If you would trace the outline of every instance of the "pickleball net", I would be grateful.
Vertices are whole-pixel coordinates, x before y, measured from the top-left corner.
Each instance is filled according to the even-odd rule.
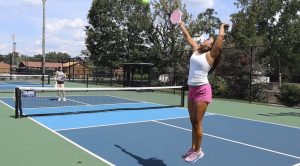
[[[15,90],[15,117],[38,116],[59,115],[70,114],[91,113],[109,111],[153,109],[169,107],[180,107],[184,106],[184,88],[181,86],[169,86],[165,87],[135,87],[113,88],[65,88],[61,89],[57,88],[37,87],[17,87]],[[65,94],[65,99],[63,99],[62,92]],[[59,101],[58,92],[61,98]]]

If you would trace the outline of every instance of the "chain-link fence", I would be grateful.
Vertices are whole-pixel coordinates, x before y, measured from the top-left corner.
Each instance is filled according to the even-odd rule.
[[[212,84],[214,97],[232,99],[237,99],[252,102],[260,102],[274,104],[297,105],[299,106],[300,100],[300,43],[288,43],[290,44],[238,47],[222,48],[220,63],[216,67],[213,73],[209,74],[210,83]],[[72,58],[56,65],[62,65],[67,76],[67,81],[86,84],[86,88],[90,85],[117,86],[156,86],[187,85],[188,72],[189,66],[189,59],[192,53],[189,49],[185,51],[177,51],[172,54],[165,56],[170,58],[164,62],[160,61],[154,62],[149,61],[150,68],[142,68],[139,64],[129,70],[122,66],[117,67],[119,68],[103,67],[92,68],[85,64],[85,61],[78,61]],[[19,73],[41,73],[41,69],[23,68],[19,68]],[[45,74],[53,75],[56,68],[48,68]],[[128,79],[132,82],[128,84]],[[24,60],[25,66],[28,65]]]
[[[210,76],[211,82],[213,86],[214,95],[219,97],[248,100],[250,103],[251,101],[278,104],[287,104],[293,100],[297,100],[299,105],[300,95],[298,91],[300,80],[300,43],[291,43],[293,44],[280,45],[254,46],[239,48],[224,48],[222,52],[222,56],[221,62],[214,74]],[[290,88],[292,91],[284,97],[282,92]],[[286,99],[291,98],[290,101],[282,101]]]
[[[252,46],[246,47],[239,47],[223,48],[221,54],[221,59],[214,72],[209,75],[210,84],[212,84],[214,97],[230,99],[237,99],[252,102],[257,102],[273,104],[299,105],[300,97],[300,43],[289,43],[291,44],[275,45]],[[177,52],[173,56],[177,58],[171,59],[167,64],[169,65],[162,65],[158,63],[154,63],[149,74],[140,75],[138,71],[132,77],[137,80],[143,77],[146,81],[150,76],[151,86],[186,85],[188,76],[189,58],[192,54],[190,50]],[[115,69],[107,68],[101,71],[93,72],[89,78],[95,80],[94,83],[99,84],[105,84],[111,86],[120,86],[124,85],[124,72],[122,67]]]

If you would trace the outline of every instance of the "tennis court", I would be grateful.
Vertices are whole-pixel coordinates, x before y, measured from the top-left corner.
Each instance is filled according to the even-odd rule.
[[[0,77],[0,92],[14,92],[15,88],[19,86],[34,87],[50,87],[53,85],[50,85],[50,76],[48,75],[9,75],[1,74]],[[44,82],[42,78],[46,78],[44,80]]]
[[[107,165],[189,165],[182,160],[181,155],[190,147],[191,131],[187,108],[179,107],[182,101],[182,95],[169,89],[162,91],[162,89],[151,90],[119,89],[93,89],[96,91],[87,91],[87,89],[66,89],[67,101],[63,102],[56,101],[56,92],[49,88],[40,89],[36,88],[33,96],[22,97],[22,114],[29,117],[35,122],[76,146]],[[204,121],[204,131],[203,150],[206,156],[193,165],[275,165],[297,166],[300,162],[300,147],[299,143],[300,133],[299,128],[290,126],[233,117],[207,112]],[[1,98],[1,102],[14,109],[15,104],[12,98]],[[27,93],[35,88],[25,88]],[[39,115],[55,115],[53,116],[37,116]]]

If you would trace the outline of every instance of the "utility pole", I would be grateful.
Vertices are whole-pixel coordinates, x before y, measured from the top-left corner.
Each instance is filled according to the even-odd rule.
[[[13,49],[11,59],[11,65],[10,74],[12,75],[14,72],[15,60],[14,62],[15,58],[16,47],[15,36],[13,33],[11,37],[13,40]]]
[[[45,77],[44,79],[45,71],[45,4],[46,0],[42,0],[43,4],[43,23],[42,38],[42,72],[43,76],[42,81],[42,85],[44,86]]]

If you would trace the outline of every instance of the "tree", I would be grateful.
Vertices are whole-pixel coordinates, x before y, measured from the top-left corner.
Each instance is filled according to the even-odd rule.
[[[94,0],[88,15],[88,20],[89,24],[86,28],[87,39],[86,40],[86,45],[91,54],[89,59],[93,60],[96,66],[118,67],[125,62],[144,61],[147,54],[148,55],[147,51],[150,44],[147,36],[150,23],[150,6],[142,4],[142,2],[138,0],[130,0],[126,1],[118,0]]]
[[[109,66],[114,66],[119,64],[121,62],[117,60],[119,60],[120,54],[124,54],[126,52],[124,47],[125,43],[124,36],[121,29],[118,27],[121,25],[121,21],[122,11],[120,7],[122,2],[118,3],[118,0],[94,0],[88,14],[88,20],[89,24],[86,28],[86,32],[87,36],[86,41],[86,45],[91,54],[90,59],[92,59],[96,66],[106,65]]]
[[[237,47],[243,47],[253,45],[259,45],[263,44],[264,37],[260,35],[262,30],[265,25],[265,18],[261,18],[270,15],[262,15],[266,12],[262,9],[269,6],[265,4],[266,2],[270,0],[257,1],[259,0],[237,0],[237,2],[235,3],[236,7],[241,9],[239,12],[231,15],[231,19],[233,24],[232,27],[232,36],[235,40],[235,43]],[[265,10],[271,13],[273,13],[269,10]],[[267,6],[262,6],[265,5]]]
[[[181,10],[183,13],[183,20],[189,22],[191,16],[187,12],[184,5],[181,4],[181,1],[163,0],[153,1],[153,10],[152,14],[153,28],[150,39],[153,45],[151,49],[151,62],[155,65],[154,69],[157,75],[164,74],[169,74],[169,78],[171,78],[173,85],[176,81],[181,84],[186,79],[185,76],[181,77],[183,74],[186,75],[187,60],[187,56],[184,51],[186,44],[180,32],[179,28],[171,24],[170,20],[170,16],[173,11],[181,6]]]
[[[10,53],[7,55],[2,58],[4,58],[4,62],[12,65],[16,67],[21,60],[20,59],[19,53],[17,52],[14,53],[14,58],[12,62],[12,58],[13,54],[11,53]],[[12,64],[13,61],[14,64]]]
[[[222,63],[222,74],[230,75],[228,78],[226,83],[229,87],[228,92],[232,93],[231,96],[238,96],[241,98],[246,98],[249,92],[243,87],[250,87],[252,85],[252,99],[260,100],[263,87],[258,84],[250,84],[253,79],[250,82],[250,75],[255,76],[256,72],[272,78],[276,76],[278,81],[278,72],[284,72],[287,74],[298,72],[297,66],[300,60],[299,51],[297,54],[297,49],[299,49],[299,44],[295,44],[294,42],[299,40],[299,27],[299,19],[299,1],[297,0],[282,1],[274,0],[237,0],[235,4],[239,10],[238,12],[231,15],[232,24],[232,30],[229,37],[230,45],[236,47],[231,49],[231,52],[236,52],[227,56],[230,56],[242,57],[243,55],[251,59],[243,66],[232,61],[231,60],[227,61],[228,57],[225,57],[225,62]],[[234,87],[230,88],[230,85],[234,85],[239,87]],[[241,83],[242,78],[246,78]],[[238,67],[244,67],[241,69]],[[287,76],[284,77],[286,80]]]
[[[217,35],[215,34],[216,29],[219,29],[221,23],[220,19],[215,16],[218,13],[213,9],[209,8],[205,10],[207,11],[198,14],[197,18],[191,26],[192,28],[191,34],[194,36],[194,35],[198,35],[199,36],[203,34],[208,34],[213,36]]]
[[[126,60],[130,60],[126,62],[149,62],[149,49],[151,45],[149,38],[149,31],[151,31],[152,22],[151,21],[150,9],[150,5],[144,4],[146,5],[140,4],[140,0],[129,0],[131,1],[127,1],[126,5],[129,5],[126,7],[125,16],[129,20],[125,22],[126,31],[125,32],[127,35],[127,49],[128,52]],[[134,4],[136,5],[131,5]]]
[[[46,53],[45,56],[46,62],[59,62],[57,63],[65,62],[70,61],[68,60],[72,57],[69,54],[60,52],[56,53],[58,52],[48,52],[50,53]],[[28,60],[33,61],[41,61],[42,59],[42,55],[40,54],[36,55],[35,54],[33,58],[28,58]]]
[[[192,15],[187,12],[186,7],[180,0],[175,1],[169,0],[161,0],[153,2],[153,12],[152,16],[154,29],[153,33],[151,35],[151,42],[154,44],[151,50],[154,56],[151,58],[157,70],[158,74],[169,74],[169,76],[172,80],[172,84],[178,84],[182,85],[187,82],[188,68],[188,59],[191,54],[191,50],[187,43],[184,39],[179,28],[178,29],[176,25],[172,25],[170,21],[170,15],[175,9],[180,8],[183,14],[182,19],[185,23],[189,32],[192,37],[199,37],[201,33],[206,33],[207,31],[214,32],[217,18],[213,16],[215,13],[213,9],[209,9],[204,13],[200,13],[197,20],[192,20]],[[211,22],[211,25],[207,26],[204,22]],[[220,26],[218,24],[217,28]]]
[[[5,55],[0,55],[0,62],[6,62],[5,59]]]
[[[294,43],[300,41],[300,17],[299,11],[300,5],[300,1],[298,0],[281,1],[275,0],[254,0],[250,1],[246,0],[238,0],[235,5],[242,10],[232,15],[233,26],[232,33],[236,46],[270,45],[263,47],[264,51],[257,55],[256,60],[264,61],[264,59],[268,59],[272,69],[272,73],[279,74],[277,73],[283,72],[287,74],[300,75],[299,70],[294,70],[299,63],[300,59],[299,53],[295,52],[295,50],[299,49],[299,44]]]

